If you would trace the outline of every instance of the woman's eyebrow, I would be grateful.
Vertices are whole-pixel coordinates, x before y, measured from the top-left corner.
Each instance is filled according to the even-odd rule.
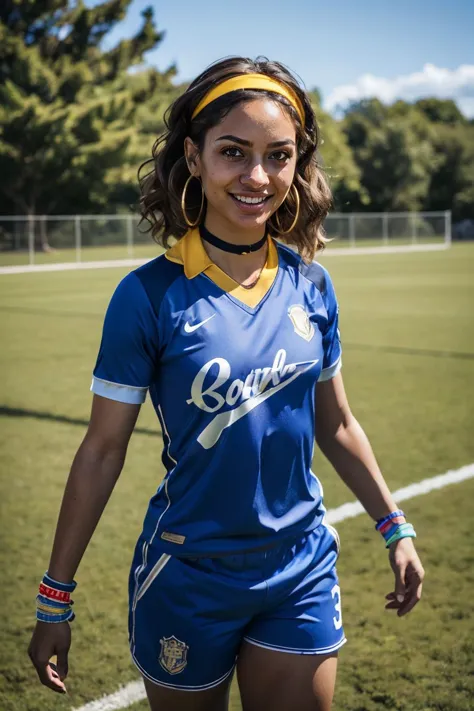
[[[218,141],[229,140],[245,146],[251,147],[252,143],[251,142],[230,134],[228,135],[223,135],[216,139],[216,143]]]
[[[289,138],[287,138],[282,140],[269,143],[269,147],[279,147],[290,144],[291,145],[296,146],[295,141]]]
[[[229,135],[223,135],[216,139],[216,142],[226,140],[235,142],[244,146],[251,147],[252,143],[251,142],[233,135],[227,134]],[[281,140],[272,142],[267,145],[270,147],[280,147],[289,144],[295,146],[295,141],[289,138],[286,138]]]

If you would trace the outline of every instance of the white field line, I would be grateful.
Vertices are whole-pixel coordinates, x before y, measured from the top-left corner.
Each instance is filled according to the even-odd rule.
[[[443,474],[414,483],[393,492],[393,497],[397,503],[428,493],[434,490],[443,488],[448,485],[461,482],[474,477],[474,463],[473,463],[456,470],[450,470]],[[355,517],[364,512],[362,505],[357,501],[344,504],[337,508],[328,510],[326,518],[328,523],[333,524]]]
[[[0,275],[31,273],[36,273],[105,268],[116,267],[130,267],[139,266],[146,263],[149,259],[118,259],[112,260],[73,262],[48,264],[34,265],[6,266],[0,267]],[[336,248],[327,250],[323,256],[371,255],[376,254],[436,251],[447,249],[445,242],[440,244],[369,247]]]
[[[122,687],[116,692],[86,704],[75,711],[114,711],[117,709],[127,708],[134,703],[144,699],[146,695],[142,679],[130,683]]]
[[[5,266],[0,268],[0,275],[14,274],[33,273],[52,272],[91,269],[97,269],[115,267],[130,267],[139,266],[150,260],[144,259],[119,259],[117,260],[89,261],[45,264],[37,265]]]
[[[393,496],[397,503],[457,483],[474,478],[474,462],[455,470],[450,470],[443,474],[414,483],[393,492]],[[134,703],[146,698],[144,686],[142,681],[135,681],[124,686],[114,693],[88,703],[71,711],[113,711],[126,708]],[[327,511],[326,521],[331,524],[337,523],[355,517],[365,511],[359,502],[349,502],[337,508]]]

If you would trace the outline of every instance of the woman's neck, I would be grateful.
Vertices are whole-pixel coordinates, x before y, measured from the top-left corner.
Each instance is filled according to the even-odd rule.
[[[259,241],[264,235],[266,230],[266,223],[258,225],[251,229],[244,229],[226,221],[221,219],[218,215],[206,214],[204,225],[207,230],[220,239],[235,245],[243,245],[252,244]]]
[[[210,258],[216,265],[237,282],[244,285],[251,284],[258,276],[265,264],[269,247],[266,241],[258,251],[240,255],[227,252],[203,240],[203,246]],[[206,229],[221,240],[237,245],[255,244],[264,236],[266,227],[264,223],[258,230],[240,230],[227,226],[219,228],[217,221],[205,219],[205,225]]]

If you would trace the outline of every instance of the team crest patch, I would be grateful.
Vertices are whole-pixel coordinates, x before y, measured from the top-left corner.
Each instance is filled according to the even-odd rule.
[[[164,670],[173,675],[181,672],[187,666],[187,653],[189,646],[173,636],[167,638],[165,637],[160,640],[161,650],[159,661]]]
[[[310,320],[308,315],[303,306],[299,305],[292,305],[288,310],[288,315],[292,322],[296,333],[308,342],[314,337],[314,327]]]

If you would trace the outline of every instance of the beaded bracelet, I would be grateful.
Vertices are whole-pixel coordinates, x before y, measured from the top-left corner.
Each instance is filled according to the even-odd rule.
[[[42,622],[51,623],[57,623],[74,620],[75,615],[72,609],[73,602],[70,596],[76,586],[76,582],[68,583],[57,581],[52,578],[46,573],[41,582],[39,588],[39,592],[36,598],[36,619]]]

